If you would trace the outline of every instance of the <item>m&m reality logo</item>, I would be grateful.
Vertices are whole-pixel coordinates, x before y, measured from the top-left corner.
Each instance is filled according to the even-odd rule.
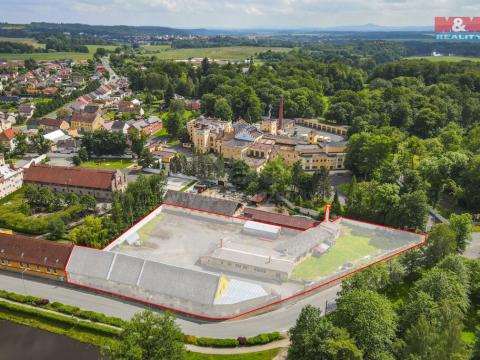
[[[437,40],[480,40],[480,17],[435,17],[435,31]]]

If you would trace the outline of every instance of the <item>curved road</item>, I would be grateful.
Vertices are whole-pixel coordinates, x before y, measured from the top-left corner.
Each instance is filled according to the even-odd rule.
[[[335,285],[309,297],[267,313],[243,319],[214,323],[197,321],[191,318],[178,318],[177,322],[185,333],[191,335],[222,338],[244,336],[254,336],[260,333],[277,331],[286,332],[295,322],[301,310],[305,305],[310,304],[325,309],[326,300],[333,301],[341,285]],[[19,274],[0,271],[0,289],[27,295],[31,295],[49,299],[51,301],[57,301],[67,305],[76,306],[86,310],[98,311],[107,315],[119,317],[127,320],[136,313],[146,308],[142,305],[120,299],[85,291],[81,289],[68,286],[64,287],[53,281],[33,279],[27,275],[23,277]]]

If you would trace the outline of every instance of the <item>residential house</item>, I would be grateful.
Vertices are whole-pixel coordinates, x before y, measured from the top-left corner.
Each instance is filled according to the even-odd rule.
[[[73,192],[80,196],[88,194],[98,199],[105,200],[111,199],[114,191],[123,191],[126,187],[126,178],[124,173],[119,170],[108,170],[92,169],[77,167],[70,167],[39,165],[25,169],[24,179],[24,183],[31,184],[48,188],[53,191],[64,192]]]
[[[3,155],[0,155],[0,198],[3,198],[21,188],[23,184],[23,169],[14,169],[10,166],[5,164]]]
[[[77,130],[83,132],[94,131],[100,129],[104,122],[104,118],[103,118],[101,113],[97,111],[98,112],[91,112],[84,111],[80,112],[75,112],[72,114],[71,127],[73,130]]]
[[[139,131],[142,131],[149,135],[152,135],[163,128],[163,125],[162,120],[157,117],[152,115],[148,119],[144,120],[139,120],[132,123],[131,122],[131,126],[129,130],[130,131],[135,128]]]
[[[31,118],[32,117],[35,110],[35,105],[32,103],[26,103],[21,105],[20,106],[18,110],[18,111],[20,115],[21,116],[27,119]]]
[[[128,131],[130,127],[131,126],[127,123],[122,121],[111,121],[103,124],[102,127],[109,132],[120,132],[127,136]]]
[[[51,151],[56,151],[57,149],[57,143],[60,141],[65,141],[71,139],[71,137],[61,130],[57,129],[42,136],[47,140],[50,141],[51,145]]]
[[[21,235],[0,233],[0,268],[5,270],[14,271],[22,274],[26,272],[30,275],[39,276],[57,280],[64,281],[66,277],[65,270],[73,245],[35,238]]]
[[[68,131],[70,127],[70,124],[66,121],[62,119],[44,118],[37,120],[37,127],[46,131],[47,132],[51,132],[57,130],[61,130]]]
[[[139,108],[136,106],[130,101],[124,101],[122,100],[118,102],[118,112],[123,113],[127,112],[132,113],[137,113],[139,112]]]
[[[87,95],[79,97],[71,106],[70,106],[73,111],[77,111],[78,112],[84,110],[85,106],[87,106],[92,100],[92,98]]]
[[[13,150],[15,147],[15,142],[14,140],[16,135],[13,129],[14,128],[7,128],[1,133],[0,134],[0,142],[4,144],[9,150]]]

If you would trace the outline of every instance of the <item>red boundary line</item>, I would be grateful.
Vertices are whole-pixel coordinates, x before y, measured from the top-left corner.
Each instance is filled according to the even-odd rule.
[[[201,319],[212,321],[223,321],[236,319],[291,300],[303,296],[351,275],[355,273],[404,253],[418,247],[425,245],[427,241],[428,235],[401,229],[343,217],[339,217],[334,220],[325,220],[305,231],[321,225],[324,221],[336,222],[342,219],[350,220],[375,226],[422,236],[424,240],[420,243],[414,245],[389,255],[374,262],[353,270],[316,286],[307,290],[291,296],[262,306],[231,317],[213,317],[197,314],[174,308],[149,302],[136,298],[108,291],[74,283],[68,280],[68,275],[66,270],[71,254],[69,256],[65,267],[66,283],[83,288],[111,295],[133,301],[142,303],[150,306],[167,310]],[[200,209],[192,208],[166,203],[162,203],[137,222],[132,225],[115,239],[103,248],[94,250],[102,251],[111,244],[152,213],[164,205],[202,212],[218,216],[248,221],[253,220],[238,216],[234,216],[216,213]],[[295,228],[287,226],[280,226],[282,227],[304,232]],[[90,247],[78,245],[73,245],[76,246],[91,249]],[[266,223],[261,221],[257,222]]]

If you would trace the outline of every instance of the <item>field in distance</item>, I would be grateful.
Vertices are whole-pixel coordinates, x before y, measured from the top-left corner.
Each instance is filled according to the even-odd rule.
[[[420,56],[416,57],[409,57],[406,59],[412,59],[414,60],[423,59],[435,62],[445,61],[450,62],[472,61],[480,61],[480,57],[467,57],[447,56]]]
[[[0,53],[0,59],[13,60],[18,60],[33,59],[37,61],[51,61],[69,59],[76,60],[76,61],[92,59],[93,55],[97,48],[103,48],[114,51],[117,46],[113,45],[86,45],[90,51],[88,53],[72,52],[58,52],[36,53],[11,54],[9,53]]]
[[[148,51],[147,55],[152,55],[163,60],[184,60],[192,58],[202,58],[206,57],[221,60],[244,60],[261,52],[265,52],[269,50],[279,52],[286,52],[291,50],[291,48],[273,47],[236,46],[228,47],[201,48],[173,49],[162,45],[160,46],[147,46],[143,48]]]
[[[4,37],[0,37],[0,42],[5,42],[20,43],[32,46],[36,48],[45,48],[45,44],[39,43],[36,39],[30,38],[22,38]]]

